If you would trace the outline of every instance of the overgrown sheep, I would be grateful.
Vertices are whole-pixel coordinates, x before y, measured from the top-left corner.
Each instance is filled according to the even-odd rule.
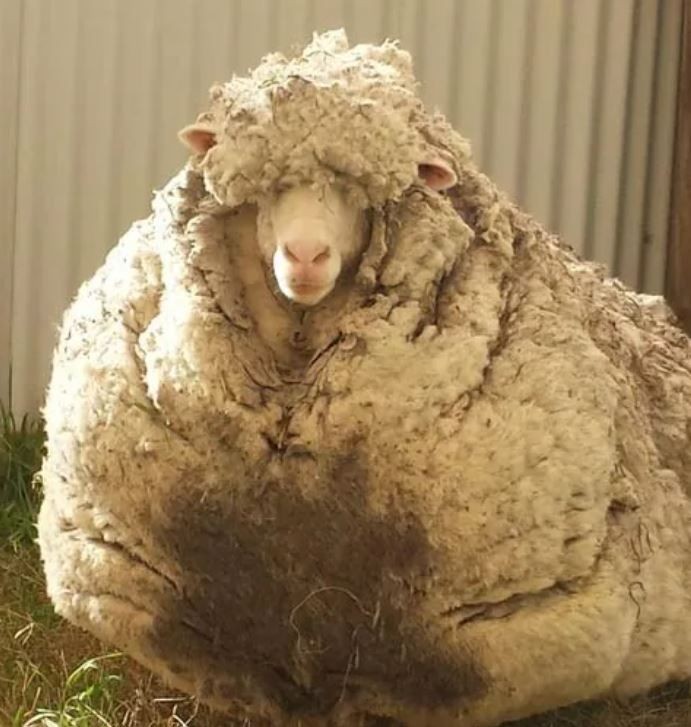
[[[509,201],[474,167],[467,144],[439,114],[429,114],[418,99],[410,57],[395,44],[349,46],[341,31],[318,35],[296,58],[268,55],[251,75],[213,88],[209,110],[180,135],[193,151],[189,164],[155,197],[152,216],[133,225],[91,280],[84,284],[64,319],[45,410],[48,438],[39,534],[50,596],[60,614],[130,654],[174,685],[254,725],[389,725],[483,727],[603,694],[631,695],[691,673],[691,346],[664,306],[637,295],[575,255]]]

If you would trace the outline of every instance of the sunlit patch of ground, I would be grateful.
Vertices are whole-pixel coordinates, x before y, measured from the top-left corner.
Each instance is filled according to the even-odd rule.
[[[141,667],[125,657],[108,651],[93,638],[56,616],[45,595],[43,579],[36,546],[26,546],[15,551],[10,548],[0,549],[0,725],[11,727],[38,725],[42,727],[88,727],[107,724],[113,727],[150,727],[168,725],[193,725],[197,727],[218,727],[234,724],[227,716],[213,715],[193,700],[165,687]]]

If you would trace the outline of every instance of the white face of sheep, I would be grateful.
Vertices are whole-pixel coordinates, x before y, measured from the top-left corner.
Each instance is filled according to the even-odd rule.
[[[280,292],[288,299],[305,306],[314,306],[324,299],[334,288],[342,272],[358,260],[367,243],[367,212],[349,200],[343,190],[335,186],[318,189],[306,185],[292,188],[260,203],[257,225],[259,247],[266,264],[271,267]],[[457,180],[454,170],[440,157],[431,156],[421,161],[418,167],[419,176],[432,190],[441,191],[456,185]],[[180,138],[195,153],[206,153],[216,142],[214,133],[202,125],[195,124],[180,131]]]
[[[316,190],[306,186],[299,186],[288,190],[259,206],[258,223],[258,242],[265,260],[271,267],[280,292],[288,299],[305,306],[312,306],[324,299],[333,289],[342,272],[356,260],[365,247],[367,235],[366,212],[348,201],[344,192],[337,187],[331,186]]]

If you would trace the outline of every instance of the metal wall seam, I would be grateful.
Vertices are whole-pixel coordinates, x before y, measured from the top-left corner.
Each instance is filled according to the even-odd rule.
[[[22,13],[21,0],[8,0],[0,6],[0,55],[3,59],[0,69],[0,87],[3,91],[0,101],[0,401],[5,406],[9,406],[11,397],[13,272],[15,248],[16,200],[16,187],[18,164],[18,150],[17,141],[20,130],[19,117],[20,72]]]

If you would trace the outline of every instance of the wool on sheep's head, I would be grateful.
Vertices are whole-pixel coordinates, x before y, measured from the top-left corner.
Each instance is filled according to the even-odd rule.
[[[236,207],[301,184],[321,186],[337,182],[345,186],[360,207],[380,207],[387,201],[396,200],[422,177],[432,188],[443,189],[453,184],[469,154],[469,146],[439,114],[428,114],[418,96],[410,55],[388,40],[379,46],[365,45],[350,47],[344,30],[319,34],[293,59],[277,53],[266,56],[249,77],[238,77],[212,88],[210,109],[180,132],[181,139],[197,153],[192,163],[203,173],[209,191],[224,205]]]

